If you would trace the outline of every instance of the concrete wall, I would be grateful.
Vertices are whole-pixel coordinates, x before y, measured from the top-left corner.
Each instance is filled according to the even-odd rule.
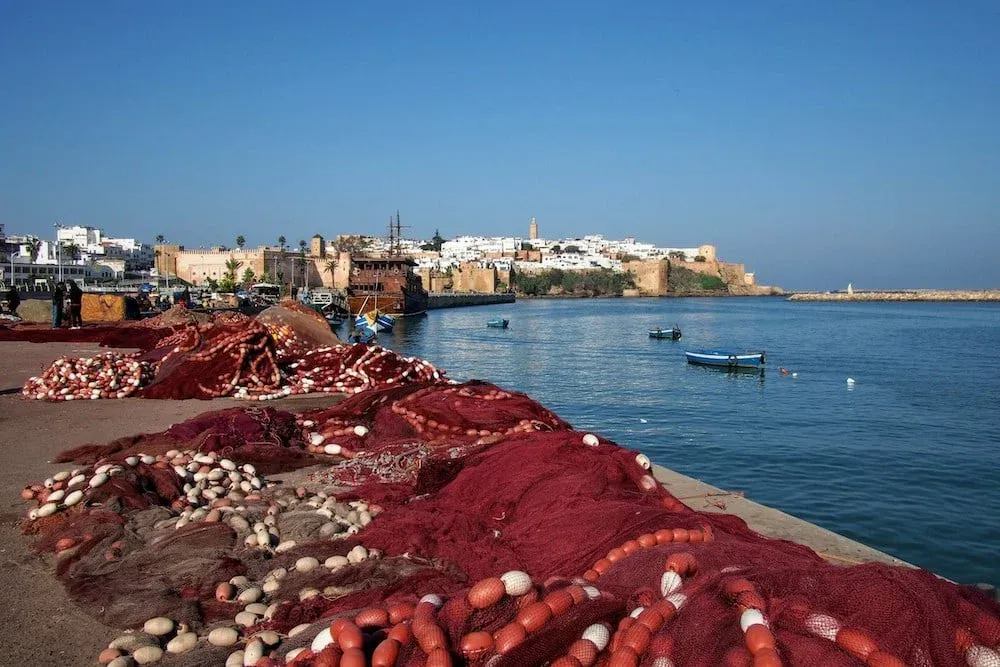
[[[515,303],[515,297],[513,293],[490,294],[437,294],[433,293],[429,295],[428,309],[437,309],[455,307],[498,304],[501,303]]]
[[[622,265],[625,270],[632,273],[640,294],[644,296],[665,296],[668,291],[668,278],[669,268],[667,260],[628,261]]]

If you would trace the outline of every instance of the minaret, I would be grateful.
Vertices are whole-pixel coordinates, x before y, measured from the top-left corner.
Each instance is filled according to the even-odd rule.
[[[533,240],[538,239],[538,225],[534,216],[530,219],[529,232],[529,239]]]

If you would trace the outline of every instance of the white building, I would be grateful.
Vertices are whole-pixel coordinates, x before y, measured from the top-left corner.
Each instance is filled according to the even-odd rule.
[[[120,260],[124,262],[125,270],[136,271],[152,268],[154,261],[154,251],[152,246],[132,238],[115,238],[105,236],[102,230],[94,227],[77,225],[57,228],[57,240],[65,246],[72,246],[79,250],[81,259],[87,262],[101,263],[105,260]],[[112,262],[112,266],[118,262]]]

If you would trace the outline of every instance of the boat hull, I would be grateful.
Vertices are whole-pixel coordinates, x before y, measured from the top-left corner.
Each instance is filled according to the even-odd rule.
[[[352,294],[347,299],[347,307],[352,315],[357,315],[377,308],[379,312],[395,317],[401,317],[421,315],[426,313],[428,301],[427,292],[420,292],[404,291],[402,292],[383,292],[376,294]]]
[[[765,353],[731,353],[711,351],[685,352],[686,357],[689,364],[728,369],[745,369],[756,370],[763,369],[765,365]]]
[[[391,332],[395,324],[395,318],[382,312],[372,311],[358,316],[354,319],[356,328],[369,329],[374,332]]]
[[[660,330],[649,330],[649,338],[660,339],[679,340],[682,336],[681,329],[676,329]]]
[[[509,320],[504,319],[502,320],[491,320],[487,322],[487,328],[496,328],[507,329],[509,325]]]

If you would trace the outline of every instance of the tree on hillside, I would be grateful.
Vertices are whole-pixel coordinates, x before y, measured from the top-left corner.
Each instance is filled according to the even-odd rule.
[[[670,251],[667,258],[683,262],[687,262],[687,256],[685,252],[681,251]]]
[[[555,244],[557,245],[552,246],[551,251],[554,254],[559,254],[562,252],[562,248],[559,244]]]
[[[278,240],[279,248],[283,251],[285,247],[286,241],[286,239],[284,235],[280,235],[277,240]]]
[[[244,248],[246,241],[244,236],[240,235],[236,237],[236,244],[241,250]]]
[[[334,242],[334,246],[338,252],[347,252],[353,254],[362,254],[368,249],[368,242],[364,237],[356,235],[340,235]]]
[[[155,242],[157,245],[161,245],[165,242],[165,238],[163,234],[159,234],[155,236]]]
[[[531,251],[535,249],[534,248],[531,243],[523,241],[522,241],[520,245],[521,245],[521,250],[527,251]]]
[[[254,283],[255,279],[255,275],[252,268],[248,267],[243,271],[242,281],[244,285],[250,285]]]
[[[707,258],[705,256],[701,255],[697,255],[694,259],[695,263],[696,262],[702,263],[707,262]]]
[[[564,252],[570,254],[580,254],[582,252],[578,246],[574,245],[569,245],[565,247]]]

